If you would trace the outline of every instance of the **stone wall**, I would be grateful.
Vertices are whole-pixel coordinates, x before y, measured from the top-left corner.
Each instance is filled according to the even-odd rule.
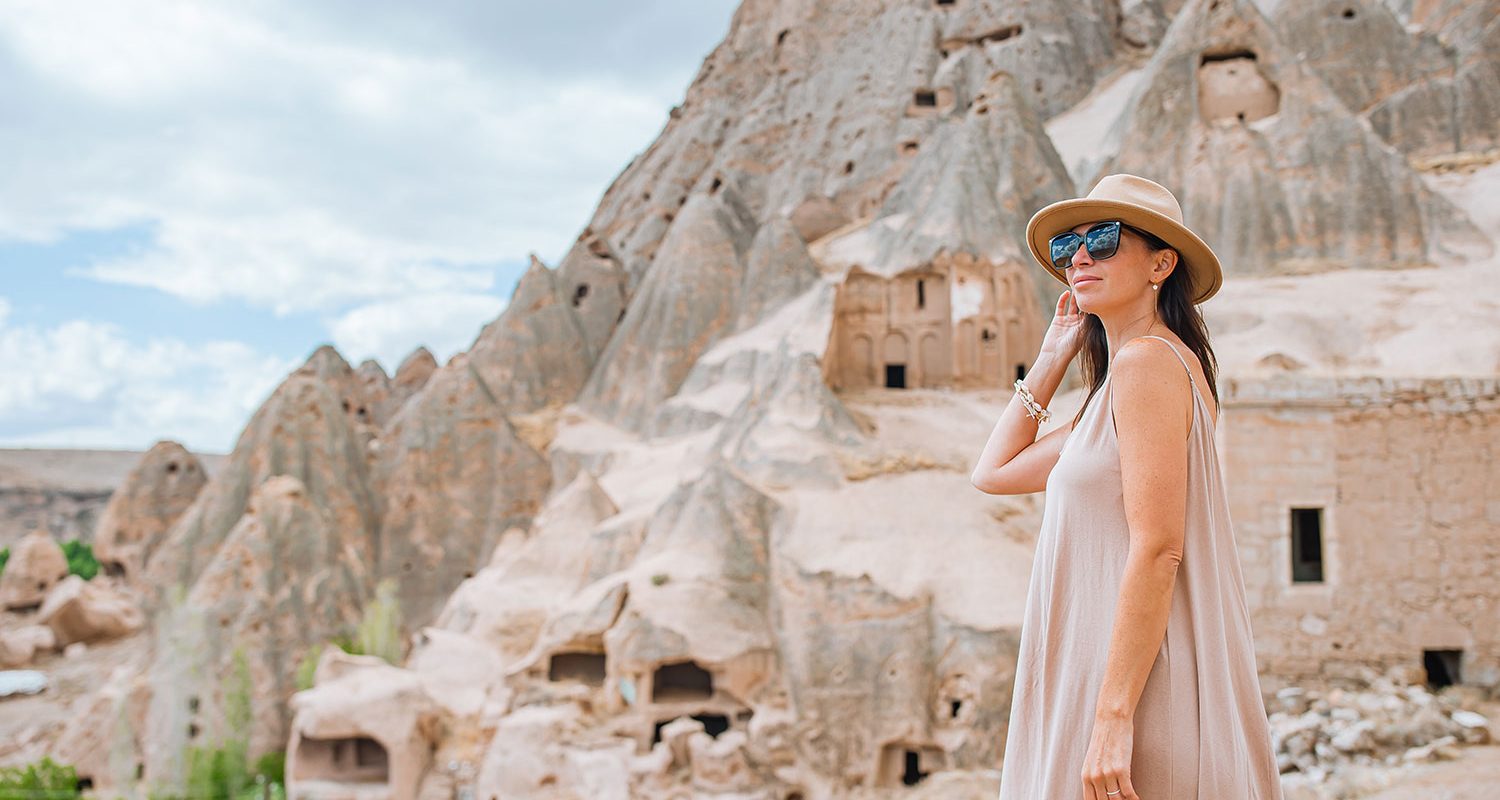
[[[1500,381],[1492,378],[1417,379],[1280,377],[1273,380],[1227,379],[1218,440],[1254,623],[1258,665],[1269,689],[1307,678],[1352,676],[1360,666],[1412,668],[1441,684],[1440,672],[1456,672],[1459,683],[1500,685],[1500,580],[1500,404]],[[1293,508],[1321,509],[1321,580],[1293,580]]]

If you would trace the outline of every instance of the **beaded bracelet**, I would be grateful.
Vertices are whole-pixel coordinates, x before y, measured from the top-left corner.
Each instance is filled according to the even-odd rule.
[[[1027,415],[1041,423],[1047,422],[1050,418],[1050,411],[1040,406],[1035,400],[1028,387],[1024,384],[1023,380],[1018,378],[1015,382],[1015,388],[1027,410]]]

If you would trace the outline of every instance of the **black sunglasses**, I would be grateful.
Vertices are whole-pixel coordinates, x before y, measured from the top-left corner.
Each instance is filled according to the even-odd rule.
[[[1117,252],[1122,227],[1136,230],[1116,219],[1095,224],[1080,235],[1072,231],[1065,231],[1052,237],[1049,242],[1050,259],[1054,268],[1060,272],[1069,267],[1074,256],[1081,245],[1085,247],[1091,258],[1101,260],[1111,257]]]

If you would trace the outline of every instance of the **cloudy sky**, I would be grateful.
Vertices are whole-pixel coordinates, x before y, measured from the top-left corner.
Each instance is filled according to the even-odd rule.
[[[607,184],[658,135],[704,58],[726,33],[736,0],[603,0],[410,3],[378,0],[110,0],[0,0],[0,447],[140,448],[167,437],[200,451],[227,452],[249,414],[287,373],[323,342],[333,343],[353,364],[374,357],[390,372],[412,348],[425,344],[442,361],[471,344],[481,325],[499,315],[532,251],[553,267],[586,223]]]

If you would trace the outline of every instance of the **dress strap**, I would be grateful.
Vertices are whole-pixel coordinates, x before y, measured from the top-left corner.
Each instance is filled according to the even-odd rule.
[[[1154,335],[1143,335],[1137,338],[1148,338],[1157,339],[1167,343],[1184,367],[1188,374],[1190,381],[1190,385],[1195,386],[1195,381],[1193,377],[1192,371],[1175,346],[1168,340],[1162,337]]]

